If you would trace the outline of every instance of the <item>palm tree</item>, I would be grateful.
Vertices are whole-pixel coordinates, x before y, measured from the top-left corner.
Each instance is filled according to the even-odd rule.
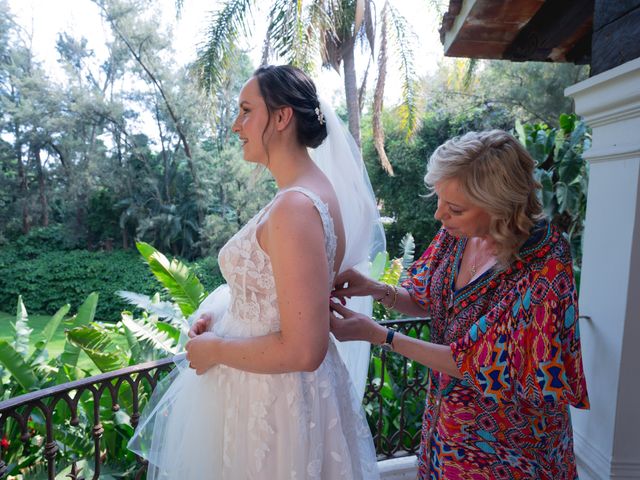
[[[268,25],[264,45],[262,62],[266,63],[271,56],[275,55],[307,71],[312,72],[319,58],[323,67],[333,68],[343,75],[349,128],[358,145],[360,145],[360,119],[368,74],[374,54],[376,37],[380,40],[377,63],[378,75],[373,111],[374,143],[384,168],[393,175],[393,169],[384,152],[384,140],[381,120],[382,105],[388,59],[388,41],[394,42],[400,63],[403,77],[403,108],[405,124],[408,133],[412,132],[416,124],[416,110],[413,87],[415,76],[412,61],[412,34],[406,21],[392,5],[390,0],[381,0],[382,8],[376,23],[376,1],[369,0],[271,0],[268,9]],[[225,74],[235,55],[235,46],[240,35],[249,32],[248,19],[257,4],[256,0],[226,0],[213,18],[205,45],[199,52],[197,63],[199,77],[204,88],[210,92],[215,92],[225,81]],[[369,62],[359,87],[356,77],[355,58],[356,45],[360,39],[363,49],[369,53]],[[181,2],[175,4],[180,8]]]

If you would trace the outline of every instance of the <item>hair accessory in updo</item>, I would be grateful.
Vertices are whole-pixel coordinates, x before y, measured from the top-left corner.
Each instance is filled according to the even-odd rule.
[[[319,123],[322,125],[325,123],[324,115],[320,109],[319,105],[318,107],[315,108],[315,112]]]

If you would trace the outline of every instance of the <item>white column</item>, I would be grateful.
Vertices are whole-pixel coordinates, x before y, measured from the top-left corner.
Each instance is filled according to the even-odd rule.
[[[583,357],[591,406],[591,411],[572,410],[575,445],[582,480],[599,479],[640,479],[640,57],[568,88],[565,93],[575,100],[575,109],[593,129],[592,148],[585,153],[590,168],[580,293],[580,313],[592,318],[580,320]]]

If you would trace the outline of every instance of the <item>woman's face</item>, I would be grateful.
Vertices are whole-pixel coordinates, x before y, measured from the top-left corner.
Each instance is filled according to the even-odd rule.
[[[441,222],[446,230],[452,235],[456,237],[483,237],[488,235],[490,226],[491,218],[488,212],[472,203],[464,192],[457,178],[448,180],[443,180],[435,184],[435,190],[438,197],[438,206],[434,216],[437,220]]]
[[[239,108],[238,115],[232,126],[232,131],[239,135],[243,151],[243,156],[246,161],[265,164],[266,162],[266,152],[265,145],[266,139],[269,135],[269,131],[264,131],[269,122],[269,114],[263,98],[260,93],[258,81],[254,76],[246,82],[239,95]]]

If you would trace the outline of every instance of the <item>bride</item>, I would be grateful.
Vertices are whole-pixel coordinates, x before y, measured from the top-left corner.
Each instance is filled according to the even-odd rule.
[[[154,393],[129,446],[149,461],[149,479],[279,480],[284,479],[379,479],[374,447],[361,405],[369,348],[349,352],[329,335],[329,299],[335,276],[348,268],[366,268],[370,253],[385,248],[373,195],[357,148],[335,114],[318,98],[314,83],[301,71],[291,66],[264,66],[256,70],[240,92],[238,116],[232,130],[241,138],[244,160],[266,166],[279,186],[277,195],[220,250],[219,264],[227,283],[204,301],[189,332],[185,361],[174,370],[165,385]]]

